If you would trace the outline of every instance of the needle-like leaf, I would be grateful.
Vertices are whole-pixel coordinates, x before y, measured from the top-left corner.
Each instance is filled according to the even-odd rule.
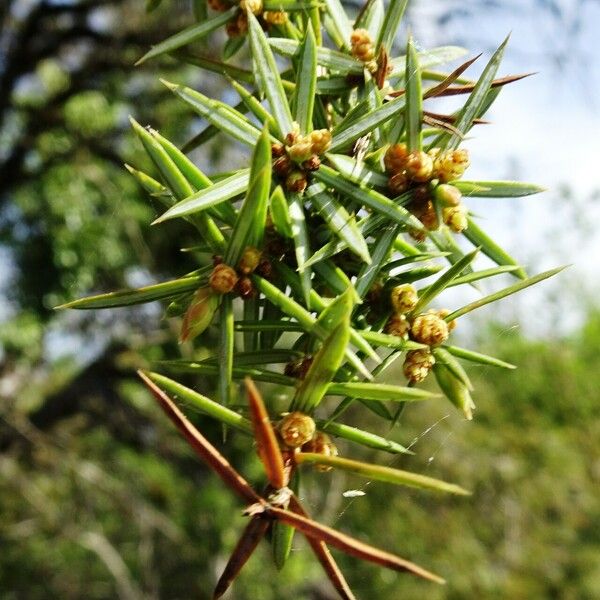
[[[167,415],[180,431],[199,456],[219,475],[226,485],[247,502],[252,503],[263,501],[243,477],[236,472],[230,464],[206,438],[200,434],[197,430],[187,419],[168,396],[142,371],[138,371],[138,374],[153,394]]]
[[[198,92],[187,87],[174,84],[161,80],[171,91],[189,105],[192,109],[222,132],[226,133],[244,144],[254,147],[260,135],[260,130],[253,125],[240,113],[226,104],[209,98]]]
[[[173,298],[184,292],[196,290],[208,277],[208,273],[204,275],[196,275],[130,290],[124,290],[96,295],[71,301],[56,307],[56,309],[99,309],[129,306]]]
[[[306,306],[310,306],[310,294],[312,287],[312,272],[310,268],[305,265],[310,256],[310,244],[308,230],[305,217],[303,202],[303,195],[297,193],[289,192],[289,214],[291,221],[291,225],[292,237],[294,241],[296,259],[298,266],[298,271],[302,288],[302,296]]]
[[[369,264],[371,260],[367,244],[356,223],[354,217],[349,215],[345,208],[330,195],[326,191],[325,187],[320,183],[314,183],[306,191],[306,197],[311,200],[319,213],[328,224],[333,231],[344,241],[349,249],[360,257],[365,262]]]
[[[451,354],[455,356],[475,363],[509,369],[516,369],[516,366],[494,357],[454,346],[445,345],[444,348]]]
[[[318,64],[332,70],[332,71],[346,75],[351,74],[362,74],[364,67],[363,63],[341,52],[329,49],[325,47],[317,47],[317,60]],[[283,56],[290,57],[294,57],[299,53],[300,43],[294,40],[282,38],[269,38],[268,42],[275,52]]]
[[[421,311],[456,278],[471,264],[477,255],[479,250],[475,250],[464,256],[450,267],[432,284],[426,288],[420,293],[418,302],[411,313],[417,314]]]
[[[486,66],[473,90],[462,109],[458,112],[458,117],[454,125],[458,133],[448,137],[446,141],[441,144],[442,149],[452,149],[457,147],[471,127],[474,118],[481,116],[482,110],[486,104],[488,92],[490,91],[492,83],[501,61],[509,38],[507,37],[494,54]]]
[[[230,265],[236,265],[247,245],[256,245],[262,240],[265,224],[271,184],[271,155],[268,128],[265,127],[256,145],[251,165],[249,186],[242,206],[239,211],[224,257],[225,262]]]
[[[463,495],[470,495],[468,491],[459,486],[436,479],[418,474],[388,467],[352,460],[336,456],[328,456],[321,454],[300,452],[295,455],[295,461],[299,464],[307,463],[320,464],[344,470],[367,478],[389,483],[434,491]]]
[[[449,400],[458,408],[462,411],[467,420],[472,420],[473,416],[472,411],[476,408],[468,388],[452,371],[448,366],[440,362],[436,362],[433,368],[434,375],[439,386]]]
[[[511,256],[492,239],[489,235],[485,233],[470,216],[468,219],[468,227],[462,234],[474,245],[479,247],[481,251],[498,265],[516,266],[517,267],[512,273],[517,277],[524,280],[526,276],[525,270],[519,265],[515,259]]]
[[[250,177],[250,172],[246,169],[242,169],[234,175],[219,181],[210,186],[190,195],[173,206],[153,222],[153,224],[158,224],[171,219],[193,214],[197,213],[236,197],[247,190]]]
[[[286,486],[289,481],[284,469],[284,463],[276,436],[261,396],[253,381],[248,376],[244,381],[248,398],[251,419],[256,440],[258,453],[265,468],[267,478],[272,486],[277,490]]]
[[[308,413],[312,413],[327,392],[329,385],[342,363],[350,336],[349,323],[349,313],[344,320],[336,327],[324,341],[322,346],[316,355],[305,377],[302,381],[292,404],[292,409]]]
[[[391,0],[385,14],[383,23],[378,36],[376,46],[377,50],[384,48],[389,53],[391,52],[393,41],[398,29],[398,27],[408,3],[408,0]]]
[[[237,7],[233,7],[228,10],[218,15],[207,21],[193,25],[170,37],[155,46],[141,58],[137,61],[136,66],[150,59],[166,53],[172,52],[183,46],[193,43],[205,37],[215,30],[226,24],[235,14]]]
[[[471,181],[459,180],[451,183],[455,186],[462,192],[463,196],[501,198],[510,197],[520,197],[527,196],[543,192],[545,188],[534,184],[521,182],[509,181]]]
[[[330,581],[343,600],[356,600],[352,592],[342,573],[325,543],[307,535],[307,540],[320,563],[324,569],[327,576]],[[301,504],[295,495],[291,497],[289,509],[307,519],[311,519]]]
[[[305,37],[300,48],[297,69],[296,84],[292,104],[294,108],[295,120],[299,125],[300,131],[303,135],[312,131],[312,124],[313,110],[316,92],[317,70],[317,47],[315,37],[310,21],[306,30]]]
[[[283,136],[292,131],[292,116],[286,95],[280,78],[279,71],[267,39],[255,16],[248,11],[249,36],[257,82],[261,90],[267,98],[274,118],[278,126],[281,135]]]
[[[307,536],[321,541],[339,549],[348,554],[393,570],[410,573],[436,583],[446,583],[443,579],[411,562],[374,547],[312,520],[287,510],[270,506],[266,511],[281,521],[294,527]]]
[[[409,151],[416,151],[421,150],[421,130],[423,118],[421,75],[418,59],[412,36],[409,36],[407,47],[407,55],[405,81],[406,89],[406,141]]]
[[[243,567],[267,532],[270,525],[269,520],[260,516],[252,517],[244,530],[229,559],[221,576],[218,581],[213,594],[213,600],[217,600],[223,596],[235,579]]]
[[[522,290],[528,287],[553,276],[562,271],[567,266],[563,266],[549,270],[510,286],[492,294],[486,296],[464,306],[454,311],[447,316],[445,320],[450,321],[466,314],[489,303],[497,301]]]

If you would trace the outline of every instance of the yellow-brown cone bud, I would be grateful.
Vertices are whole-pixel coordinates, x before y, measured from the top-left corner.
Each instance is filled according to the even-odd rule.
[[[297,140],[299,136],[300,132],[299,124],[296,122],[292,122],[292,131],[288,132],[285,138],[285,142],[287,146],[292,146]]]
[[[238,263],[238,269],[241,274],[247,275],[253,272],[258,266],[260,262],[261,258],[261,251],[256,248],[250,246],[245,248],[240,259]]]
[[[407,191],[409,186],[409,180],[404,172],[398,172],[391,176],[388,182],[388,186],[391,193],[397,195],[401,194]]]
[[[444,319],[450,314],[450,310],[448,309],[440,309],[434,312],[441,318]],[[455,319],[447,323],[449,331],[453,331],[456,327],[457,323]]]
[[[310,141],[307,137],[303,136],[299,136],[297,140],[293,145],[288,148],[288,155],[292,160],[296,162],[301,163],[309,159],[313,153],[313,149],[312,145]]]
[[[404,284],[395,287],[392,289],[390,298],[393,309],[397,313],[406,313],[411,311],[416,306],[418,299],[417,291],[414,286],[408,284]]]
[[[423,242],[425,241],[427,236],[425,232],[421,230],[411,229],[407,231],[409,234],[415,241],[419,242]]]
[[[415,211],[415,214],[423,224],[427,230],[432,231],[436,231],[439,227],[439,222],[438,218],[437,213],[433,204],[431,201],[427,201],[419,210]]]
[[[314,436],[312,440],[302,446],[302,451],[320,454],[327,456],[337,456],[338,452],[337,448],[329,436],[322,432],[317,432]],[[330,471],[332,467],[325,465],[315,465],[315,469],[322,472]]]
[[[434,159],[434,177],[444,183],[458,179],[463,175],[470,163],[469,158],[468,151],[463,149],[458,149],[451,151],[439,152]]]
[[[307,136],[310,141],[313,153],[317,155],[321,155],[329,149],[331,142],[332,137],[330,131],[326,129],[321,129],[313,131]]]
[[[301,171],[293,171],[286,177],[286,187],[288,191],[297,192],[299,193],[304,191],[307,186],[307,179],[305,174]]]
[[[283,11],[265,11],[262,15],[263,19],[270,25],[283,25],[287,20],[287,13]]]
[[[242,276],[238,281],[235,287],[236,291],[242,300],[246,301],[256,296],[256,291],[253,284],[251,279],[246,276]]]
[[[460,233],[468,228],[468,210],[462,203],[457,206],[444,208],[442,212],[444,222],[454,233]]]
[[[436,346],[446,341],[449,335],[449,329],[447,323],[434,311],[430,311],[415,318],[411,325],[411,338],[415,341],[432,346]]]
[[[239,6],[244,13],[248,10],[254,14],[254,15],[258,15],[262,13],[263,8],[263,4],[262,0],[240,0]]]
[[[285,153],[285,146],[279,143],[275,143],[271,145],[271,154],[273,158],[278,158],[284,155]]]
[[[316,430],[316,426],[314,420],[309,416],[300,412],[293,412],[283,417],[277,426],[282,439],[286,445],[292,448],[297,448],[312,440]]]
[[[290,158],[286,154],[276,159],[273,164],[273,172],[280,177],[285,177],[291,172],[293,168],[293,164]]]
[[[304,357],[290,362],[285,365],[284,372],[285,375],[299,379],[304,379],[313,362],[313,356],[306,356]]]
[[[237,26],[240,33],[240,35],[244,35],[248,30],[248,18],[246,12],[241,12],[237,14],[236,22]]]
[[[273,276],[273,266],[270,260],[266,259],[262,259],[256,269],[256,273],[265,279],[271,280]]]
[[[408,351],[403,367],[403,372],[408,381],[412,383],[418,383],[424,380],[427,376],[435,363],[435,359],[429,350],[419,349],[419,350]]]
[[[227,22],[225,28],[227,36],[230,38],[240,37],[243,34],[238,25],[237,18],[234,16],[231,20]]]
[[[318,170],[321,164],[321,161],[317,155],[313,155],[307,160],[302,163],[302,168],[305,170],[310,172]]]
[[[350,40],[351,42],[351,52],[354,57],[363,62],[369,62],[373,60],[375,56],[375,49],[374,44],[369,32],[365,29],[357,29],[352,32]]]
[[[411,327],[409,322],[405,315],[397,313],[394,313],[388,320],[385,326],[384,332],[390,335],[393,335],[402,338],[407,338]]]
[[[427,153],[421,151],[417,151],[409,154],[406,160],[405,168],[408,176],[412,181],[423,183],[430,180],[433,172],[433,161]]]
[[[209,7],[213,10],[220,12],[224,12],[230,8],[230,5],[222,0],[208,0],[207,3]]]
[[[238,280],[238,276],[235,270],[227,264],[217,264],[214,268],[209,278],[209,284],[213,291],[219,294],[225,294],[231,292],[234,288]]]
[[[453,207],[457,206],[461,203],[462,193],[454,186],[447,184],[440,184],[435,188],[434,193],[436,200],[441,203],[442,206],[449,207]]]
[[[406,144],[402,143],[391,145],[387,150],[384,157],[384,164],[387,172],[391,174],[399,173],[404,171],[409,153]]]

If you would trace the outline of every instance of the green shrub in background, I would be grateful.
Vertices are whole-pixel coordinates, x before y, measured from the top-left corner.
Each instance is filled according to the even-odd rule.
[[[326,491],[311,485],[309,503],[313,511],[325,506],[323,518],[357,535],[366,535],[389,547],[411,548],[411,557],[439,572],[452,572],[446,586],[438,587],[410,578],[398,578],[341,555],[340,562],[357,595],[366,597],[441,598],[554,597],[591,600],[597,596],[600,511],[597,501],[599,443],[598,414],[595,391],[600,385],[598,355],[590,350],[600,344],[600,316],[592,313],[584,327],[565,339],[529,342],[515,328],[510,335],[495,326],[490,333],[498,357],[517,361],[521,368],[509,377],[493,368],[476,369],[470,374],[481,395],[476,420],[467,423],[441,403],[420,403],[402,422],[403,437],[409,443],[418,436],[414,457],[402,458],[402,465],[459,481],[474,492],[470,498],[434,497],[426,492],[406,489],[391,496],[387,486],[345,474],[314,474],[315,485],[327,478]],[[1,598],[114,598],[120,594],[119,572],[111,571],[96,550],[81,544],[84,532],[102,533],[125,564],[124,575],[141,597],[168,599],[191,597],[207,599],[244,521],[234,497],[190,457],[186,445],[130,378],[118,388],[120,407],[126,407],[131,426],[152,436],[145,445],[131,446],[124,424],[116,438],[107,416],[90,430],[82,416],[94,402],[83,392],[81,413],[52,430],[52,436],[38,437],[2,456],[0,499],[2,554],[0,558]],[[300,544],[281,573],[268,561],[269,549],[265,543],[256,559],[246,564],[232,597],[242,600],[296,597],[311,599],[332,597],[318,565]],[[256,458],[247,459],[247,438],[230,436],[227,446],[228,457],[253,481],[261,478]],[[220,428],[190,411],[216,444],[221,438]],[[377,426],[377,419],[352,408],[349,422]],[[344,490],[363,490],[366,495],[352,499],[342,497]],[[340,444],[343,455],[352,449]],[[370,459],[368,449],[360,457]]]

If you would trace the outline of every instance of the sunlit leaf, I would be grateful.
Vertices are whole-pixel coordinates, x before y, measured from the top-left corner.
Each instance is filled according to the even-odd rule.
[[[172,52],[183,46],[193,43],[207,36],[212,32],[226,24],[236,13],[238,7],[233,7],[228,10],[218,15],[207,21],[193,25],[170,37],[155,46],[135,63],[138,65],[150,59],[166,53]]]
[[[566,268],[566,266],[562,266],[557,268],[549,270],[503,289],[499,291],[481,298],[454,311],[447,316],[445,320],[450,321],[466,314],[476,309],[511,295],[557,274]]]
[[[292,118],[289,105],[269,43],[261,27],[253,14],[248,11],[249,35],[257,81],[261,90],[267,97],[274,118],[278,126],[281,135],[283,136],[292,131]]]
[[[471,493],[460,486],[422,475],[410,472],[334,456],[327,456],[320,454],[299,452],[294,459],[300,464],[306,463],[319,464],[329,466],[371,479],[383,482],[440,492],[462,495],[467,495]]]

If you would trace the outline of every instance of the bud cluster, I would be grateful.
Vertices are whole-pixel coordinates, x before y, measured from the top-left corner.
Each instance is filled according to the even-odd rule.
[[[284,370],[284,374],[287,376],[302,380],[305,378],[308,371],[311,366],[313,361],[313,356],[308,355],[296,360],[292,361],[286,364]]]
[[[427,152],[419,151],[409,152],[405,143],[393,144],[388,148],[384,157],[384,165],[389,176],[388,186],[392,194],[399,195],[411,190],[412,199],[408,206],[413,215],[419,219],[427,230],[434,231],[440,226],[436,201],[441,207],[441,216],[445,224],[456,233],[462,232],[468,225],[466,208],[461,202],[461,193],[456,187],[446,183],[461,177],[469,165],[468,151],[461,149],[441,152],[438,147]],[[410,233],[421,242],[425,236],[425,232],[415,230]]]
[[[370,71],[374,73],[377,69],[377,64],[375,60],[375,45],[367,29],[356,29],[352,31],[350,40],[351,44],[351,52],[354,57],[364,63]]]
[[[316,432],[312,439],[302,446],[302,452],[309,452],[319,454],[326,456],[338,456],[338,449],[331,439],[330,436],[322,432]],[[325,472],[330,471],[332,467],[325,465],[316,464],[314,468],[318,471]]]
[[[452,321],[448,323],[444,319],[450,312],[446,309],[430,309],[425,313],[412,317],[408,315],[416,306],[418,298],[416,289],[411,285],[406,284],[394,288],[390,296],[393,312],[385,327],[385,333],[407,339],[432,347],[438,346],[447,340],[451,331],[455,328],[456,322]],[[425,379],[435,362],[430,348],[408,352],[404,364],[404,374],[410,382],[417,383]]]
[[[416,350],[408,351],[403,367],[403,372],[408,381],[412,383],[420,383],[425,379],[435,364],[435,358],[429,349],[420,349]]]
[[[415,317],[411,322],[409,336],[411,340],[430,346],[430,348],[417,350],[408,352],[403,367],[404,374],[410,383],[419,383],[425,379],[435,363],[435,359],[430,349],[445,342],[456,325],[455,320],[448,323],[443,319],[450,313],[447,309],[436,310],[432,309],[426,312]]]
[[[337,448],[328,435],[322,432],[317,431],[315,421],[308,415],[297,411],[291,413],[285,414],[277,425],[277,430],[282,441],[285,447],[293,452],[299,450],[303,452],[307,452],[321,454],[327,456],[337,456],[338,452]],[[331,467],[324,465],[316,465],[316,469],[320,471],[330,471]]]
[[[326,129],[316,130],[304,135],[300,134],[298,123],[293,123],[294,129],[286,135],[285,144],[272,144],[273,168],[275,175],[284,180],[287,190],[297,192],[302,192],[306,189],[308,182],[308,173],[319,169],[321,162],[320,155],[324,154],[331,145],[331,132]]]
[[[411,326],[407,314],[415,308],[418,300],[418,296],[416,288],[409,284],[397,285],[392,289],[389,297],[393,312],[385,326],[385,333],[407,339],[410,332]]]
[[[214,257],[214,267],[209,277],[209,285],[216,294],[227,294],[234,291],[244,300],[253,298],[256,294],[252,281],[249,276],[255,271],[263,273],[270,265],[269,261],[263,260],[261,251],[253,247],[246,247],[235,269],[229,265],[223,263],[221,257],[217,256]]]
[[[286,23],[288,16],[286,12],[282,11],[264,11],[263,0],[239,0],[239,9],[226,25],[226,32],[229,38],[239,37],[246,34],[248,27],[248,20],[247,15],[249,11],[256,16],[264,29],[266,29],[273,25],[280,26]],[[223,12],[229,9],[233,4],[229,3],[224,0],[208,0],[208,4],[210,8],[218,12]]]

